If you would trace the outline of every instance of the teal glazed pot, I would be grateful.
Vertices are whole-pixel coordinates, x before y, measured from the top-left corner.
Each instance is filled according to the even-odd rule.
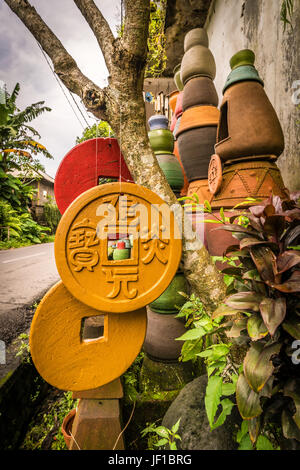
[[[259,82],[264,87],[264,83],[262,79],[260,78],[258,73],[255,67],[251,65],[242,65],[244,66],[239,66],[237,67],[233,70],[231,72],[228,76],[223,89],[223,95],[228,88],[236,83],[244,81],[254,81]]]
[[[187,283],[183,273],[177,272],[167,289],[163,293],[160,297],[150,304],[150,309],[155,312],[161,314],[167,314],[178,313],[178,309],[177,307],[181,308],[187,299],[178,293],[181,292],[187,293]]]
[[[170,186],[174,190],[181,190],[184,185],[184,178],[182,170],[180,164],[174,155],[168,154],[161,154],[157,156],[157,160]]]
[[[181,74],[180,70],[181,68],[181,64],[179,64],[174,68],[173,72],[174,76],[174,81],[176,86],[179,91],[182,91],[183,89],[183,84],[181,78]]]
[[[172,154],[174,147],[174,137],[172,132],[168,129],[156,129],[148,131],[148,135],[151,147],[155,154]]]
[[[154,115],[149,118],[148,122],[150,130],[161,129],[168,129],[168,118],[164,115]]]
[[[185,35],[184,44],[184,52],[185,52],[190,49],[194,46],[199,44],[207,48],[208,48],[209,44],[208,37],[206,30],[202,28],[195,28],[191,30]]]

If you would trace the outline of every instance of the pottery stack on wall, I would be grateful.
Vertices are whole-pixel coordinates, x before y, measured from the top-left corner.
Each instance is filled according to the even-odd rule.
[[[180,164],[173,153],[174,145],[174,137],[172,132],[168,128],[168,119],[163,115],[152,115],[148,121],[150,129],[148,133],[150,144],[157,158],[158,163],[164,174],[171,188],[177,197],[179,197],[182,188],[184,184],[184,176]]]
[[[206,31],[201,28],[196,28],[186,33],[184,44],[184,55],[181,64],[181,79],[184,86],[182,97],[182,108],[183,112],[179,124],[174,131],[182,164],[189,183],[188,194],[197,193],[201,204],[207,199],[211,198],[208,188],[208,166],[216,141],[217,127],[219,119],[218,98],[213,81],[216,74],[216,67],[213,55],[208,47],[208,39]]]
[[[186,299],[179,292],[187,293],[187,284],[182,271],[178,270],[175,276],[169,286],[160,297],[150,304],[147,310],[148,323],[146,336],[143,348],[147,355],[154,360],[163,362],[176,361],[180,355],[183,342],[175,340],[186,332],[185,322],[180,319],[176,318],[180,307],[185,303]]]
[[[231,208],[242,202],[248,197],[267,199],[272,193],[285,199],[289,197],[276,162],[284,149],[284,138],[281,126],[276,113],[264,90],[264,84],[254,65],[255,57],[253,51],[245,49],[232,56],[230,63],[232,70],[228,77],[223,90],[223,100],[221,105],[215,149],[215,154],[210,165],[209,180],[210,188],[214,196],[212,200],[212,208]],[[219,158],[218,169],[215,164]]]

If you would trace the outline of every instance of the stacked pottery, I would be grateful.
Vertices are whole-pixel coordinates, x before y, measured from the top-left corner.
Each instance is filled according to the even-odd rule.
[[[268,198],[271,194],[279,196],[284,199],[289,198],[288,192],[285,188],[280,172],[275,162],[284,149],[284,137],[277,115],[264,90],[264,84],[254,66],[255,56],[251,50],[242,50],[233,56],[230,62],[232,70],[227,79],[223,91],[224,95],[220,110],[220,119],[218,125],[215,153],[212,157],[209,167],[209,188],[213,196],[211,204],[217,215],[220,208],[231,209],[242,202],[245,208],[245,199],[249,197],[263,200]],[[222,254],[227,245],[233,244],[223,236],[227,233],[223,230],[210,233],[214,224],[206,224],[207,242],[210,253],[214,255]]]
[[[284,199],[289,197],[284,185],[280,172],[275,162],[284,150],[284,138],[281,126],[276,113],[264,90],[264,84],[254,66],[255,56],[252,51],[246,49],[239,52],[232,57],[230,63],[232,70],[227,79],[223,91],[223,100],[221,105],[215,149],[215,155],[212,160],[209,178],[211,191],[214,195],[212,202],[212,208],[231,208],[242,202],[248,197],[266,199],[272,194],[277,195]]]
[[[176,318],[180,307],[185,303],[185,298],[179,292],[187,293],[187,284],[184,275],[179,269],[169,286],[160,297],[150,304],[147,310],[148,323],[146,336],[143,348],[147,355],[154,360],[163,362],[176,361],[180,355],[183,342],[175,340],[186,332],[185,325],[182,319]]]
[[[163,115],[153,115],[148,121],[150,129],[148,134],[151,147],[155,154],[159,165],[163,172],[171,188],[178,198],[184,183],[184,179],[182,170],[180,164],[173,153],[174,145],[174,140],[173,133],[168,128],[168,119]]]
[[[208,47],[208,39],[206,31],[201,28],[195,28],[185,35],[184,46],[184,54],[181,65],[181,77],[184,87],[182,95],[182,114],[179,125],[175,130],[175,136],[178,143],[179,155],[189,182],[188,195],[197,193],[200,204],[210,197],[207,180],[210,157],[214,151],[214,146],[216,141],[217,127],[219,119],[218,98],[213,82],[216,72],[214,57]]]

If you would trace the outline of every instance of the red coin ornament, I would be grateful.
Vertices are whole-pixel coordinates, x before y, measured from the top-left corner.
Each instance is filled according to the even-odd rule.
[[[57,171],[54,186],[56,203],[62,215],[72,201],[85,191],[99,184],[101,177],[123,182],[134,182],[121,153],[117,139],[113,138],[96,138],[82,142],[69,151],[63,159]]]

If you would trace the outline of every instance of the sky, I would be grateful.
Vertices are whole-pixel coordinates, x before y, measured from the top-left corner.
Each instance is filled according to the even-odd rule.
[[[63,158],[76,144],[76,137],[81,136],[88,123],[91,127],[96,121],[92,114],[88,114],[77,96],[73,95],[84,116],[80,114],[69,92],[60,81],[64,94],[42,53],[36,41],[32,35],[3,0],[0,3],[0,80],[6,84],[7,90],[10,94],[18,81],[21,88],[17,102],[17,106],[22,110],[26,106],[39,101],[45,101],[45,105],[51,108],[51,112],[46,112],[30,123],[41,135],[40,143],[44,144],[55,159],[50,160],[41,155],[40,160],[48,174],[54,178],[58,167]],[[108,73],[103,57],[96,40],[92,32],[73,0],[29,0],[43,19],[57,36],[75,60],[82,72],[101,87],[106,86]],[[120,24],[120,8],[121,0],[94,0],[97,5],[110,25],[115,36],[116,26]],[[68,103],[72,104],[74,111]]]

